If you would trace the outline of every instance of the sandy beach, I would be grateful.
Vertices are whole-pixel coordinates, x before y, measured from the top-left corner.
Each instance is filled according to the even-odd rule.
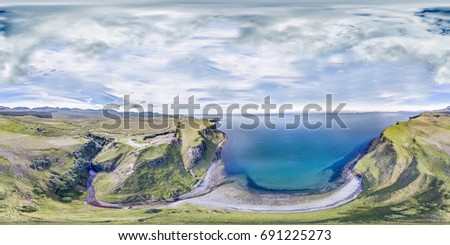
[[[343,184],[335,189],[325,193],[318,194],[266,192],[249,189],[242,178],[227,176],[224,163],[221,157],[222,150],[228,139],[226,138],[216,147],[216,155],[207,172],[203,181],[193,190],[178,197],[176,201],[170,202],[154,202],[145,204],[139,203],[124,205],[112,204],[101,202],[95,198],[95,189],[90,185],[87,203],[94,206],[108,208],[125,208],[149,206],[161,208],[168,207],[177,207],[185,205],[192,205],[209,208],[247,212],[276,213],[303,212],[308,212],[332,208],[342,205],[351,201],[358,197],[362,190],[362,178],[355,176],[348,168],[345,174],[346,178],[342,182]],[[95,174],[90,177],[95,178]],[[353,161],[348,164],[354,164]]]
[[[342,205],[351,201],[358,197],[362,190],[363,183],[361,178],[354,175],[349,169],[359,157],[348,163],[348,167],[345,176],[345,180],[342,185],[335,189],[325,193],[307,195],[303,194],[263,192],[250,190],[242,180],[237,178],[229,178],[226,173],[224,163],[221,158],[221,154],[223,147],[227,141],[226,137],[217,148],[216,153],[216,158],[212,163],[206,174],[204,179],[196,189],[179,197],[180,200],[167,205],[173,207],[182,206],[187,204],[211,208],[249,212],[279,213],[282,212],[307,212],[333,208]]]
[[[253,192],[247,189],[243,184],[238,181],[224,184],[206,194],[199,196],[189,198],[188,194],[184,197],[185,199],[169,204],[170,207],[175,207],[187,204],[211,208],[249,212],[275,213],[288,212],[307,212],[333,208],[349,202],[355,199],[362,192],[362,180],[358,177],[352,176],[347,182],[335,190],[322,194],[306,195],[265,193]]]

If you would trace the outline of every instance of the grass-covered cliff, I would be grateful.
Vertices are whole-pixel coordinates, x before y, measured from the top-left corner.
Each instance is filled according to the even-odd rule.
[[[214,155],[215,147],[224,137],[209,121],[199,130],[182,129],[181,125],[187,121],[175,122],[172,118],[156,120],[172,120],[165,130],[137,129],[138,121],[133,121],[130,130],[105,130],[100,126],[104,119],[93,116],[79,116],[56,114],[51,118],[28,116],[0,116],[0,223],[95,223],[99,224],[122,223],[126,224],[221,223],[255,224],[268,223],[276,224],[315,223],[450,223],[449,201],[450,169],[450,117],[447,111],[422,114],[406,122],[401,122],[388,128],[372,142],[366,153],[356,164],[354,170],[364,178],[364,191],[356,200],[335,208],[315,212],[274,214],[238,212],[188,206],[155,210],[148,207],[138,207],[131,209],[110,209],[93,207],[84,203],[87,195],[85,181],[87,177],[85,169],[85,160],[90,161],[94,169],[99,172],[93,183],[99,201],[122,203],[137,202],[148,200],[169,200],[180,193],[189,191],[196,186],[203,177]],[[62,189],[56,189],[51,183],[62,177]]]
[[[214,124],[208,123],[198,129],[189,128],[187,122],[181,121],[174,131],[170,130],[163,134],[147,135],[138,137],[139,143],[127,144],[118,139],[105,146],[98,156],[93,161],[94,167],[100,171],[93,183],[99,200],[106,202],[119,203],[125,203],[145,201],[151,201],[170,200],[193,189],[203,178],[214,157],[216,147],[223,138],[223,133],[214,129]]]
[[[79,113],[74,116],[56,112],[52,117],[18,116],[0,115],[0,216],[17,217],[25,213],[39,213],[41,209],[50,208],[54,205],[82,205],[87,195],[86,191],[90,169],[94,169],[98,174],[93,183],[99,200],[108,202],[121,203],[168,200],[194,189],[203,178],[213,158],[216,147],[223,138],[223,133],[215,129],[215,124],[206,119],[196,119],[183,117],[179,120],[170,117],[152,116],[153,121],[167,120],[167,127],[158,130],[150,128],[147,123],[148,118],[131,117],[131,129],[118,128],[113,130],[104,129],[101,124],[108,123],[107,119],[97,115]],[[188,125],[188,120],[193,120],[200,126],[194,129]],[[143,120],[144,128],[139,128],[139,122]]]
[[[363,196],[368,201],[397,205],[398,212],[395,217],[400,218],[416,218],[444,220],[449,218],[450,198],[450,112],[434,112],[432,113],[424,113],[406,122],[400,122],[386,129],[381,136],[373,141],[366,155],[355,166],[356,171],[364,177],[365,189]]]

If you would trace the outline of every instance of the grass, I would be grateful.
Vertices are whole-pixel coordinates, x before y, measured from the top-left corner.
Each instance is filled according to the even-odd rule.
[[[155,200],[162,199],[168,199],[186,192],[192,189],[192,185],[195,181],[184,168],[181,162],[180,150],[175,145],[167,144],[162,144],[155,147],[152,147],[142,152],[137,159],[133,172],[126,177],[123,182],[116,186],[116,189],[110,192],[106,197],[99,195],[100,200],[106,200],[116,202],[120,202],[143,201],[151,199]],[[98,181],[93,184],[97,187]]]
[[[172,119],[155,118],[170,122],[168,127],[162,130],[138,129],[139,118],[133,118],[132,129],[103,130],[100,125],[105,121],[98,117],[82,118],[59,117],[52,119],[0,116],[0,224],[215,224],[339,224],[358,223],[367,224],[449,223],[450,157],[446,150],[450,145],[450,117],[428,115],[389,127],[383,134],[384,140],[376,140],[369,153],[358,162],[356,169],[365,179],[365,190],[356,200],[336,208],[314,212],[271,214],[237,212],[187,206],[172,208],[158,208],[157,212],[149,210],[156,208],[151,206],[123,210],[96,208],[84,204],[85,194],[67,203],[61,202],[48,192],[46,184],[51,172],[63,173],[73,165],[72,151],[87,141],[83,136],[87,129],[114,139],[95,159],[93,163],[104,166],[104,171],[97,176],[94,182],[99,199],[108,202],[123,202],[149,199],[169,199],[178,194],[192,189],[197,181],[202,178],[215,154],[214,149],[224,136],[216,131],[202,134],[211,123],[197,130],[188,128],[180,131],[181,147],[174,144],[158,144],[136,149],[126,144],[130,138],[142,143],[144,137],[167,130],[176,131],[176,122]],[[42,155],[49,156],[54,162],[49,171],[35,171],[27,167],[29,160]],[[189,148],[199,146],[203,141],[206,146],[203,160],[194,166],[187,165],[186,153]],[[35,133],[38,126],[48,129],[48,133]]]
[[[450,156],[445,147],[449,146],[450,132],[447,127],[450,123],[450,116],[436,116],[427,114],[406,122],[397,124],[383,131],[384,140],[375,143],[371,152],[364,157],[356,166],[357,171],[364,176],[370,186],[367,194],[386,203],[398,201],[411,202],[425,210],[430,209],[430,205],[436,204],[438,208],[434,212],[428,211],[428,215],[436,215],[440,217],[448,217],[449,207],[445,205],[450,189]],[[421,210],[417,209],[411,213],[422,214]]]
[[[37,201],[40,207],[38,211],[33,213],[17,213],[11,216],[12,220],[8,220],[0,214],[0,223],[37,224],[85,224],[88,220],[89,224],[346,224],[350,223],[355,224],[399,224],[437,222],[445,222],[445,220],[436,220],[426,215],[429,211],[438,208],[433,204],[418,206],[412,202],[403,202],[395,204],[384,204],[368,201],[365,197],[361,197],[343,206],[327,210],[304,213],[283,213],[279,214],[247,213],[186,206],[175,208],[164,208],[159,212],[146,212],[152,208],[136,208],[128,210],[104,209],[87,206],[80,201],[74,201],[69,204],[60,203],[49,199],[41,199]]]
[[[103,148],[99,155],[97,155],[95,159],[94,157],[93,164],[96,166],[100,169],[108,171],[115,168],[118,164],[127,160],[130,160],[128,156],[131,151],[132,153],[133,148],[123,143],[115,142],[110,143],[110,144]]]
[[[130,138],[144,144],[143,138],[148,135],[158,134],[163,132],[144,134],[134,135],[127,138],[123,136],[118,136],[113,144],[107,147],[94,159],[94,164],[107,171],[99,174],[94,181],[93,185],[95,186],[98,199],[105,202],[124,203],[149,200],[169,200],[176,196],[189,191],[195,188],[195,184],[200,182],[215,155],[215,148],[221,139],[213,129],[208,134],[208,139],[202,133],[206,128],[213,125],[207,120],[194,119],[200,126],[199,130],[188,126],[188,119],[182,117],[178,131],[179,142],[165,143],[157,143],[137,149],[126,144]],[[192,167],[186,153],[189,148],[200,147],[201,143],[205,145],[204,155],[199,163]],[[171,126],[167,132],[174,131]]]

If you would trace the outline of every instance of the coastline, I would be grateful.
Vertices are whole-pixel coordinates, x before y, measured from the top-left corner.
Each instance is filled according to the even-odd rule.
[[[312,195],[305,195],[301,196],[277,194],[263,195],[256,193],[249,192],[244,186],[235,183],[223,185],[207,194],[193,198],[182,200],[169,204],[169,206],[174,207],[188,204],[192,205],[225,210],[231,210],[244,212],[267,213],[282,213],[309,212],[333,208],[347,203],[358,197],[362,190],[362,181],[360,177],[354,176],[348,180],[345,184],[330,192],[322,194]]]
[[[181,195],[177,198],[177,202],[179,200],[189,199],[205,195],[209,193],[223,185],[227,183],[227,179],[228,177],[225,170],[225,166],[221,157],[223,148],[228,141],[228,136],[224,132],[220,131],[224,135],[224,139],[220,142],[216,148],[215,152],[215,156],[209,168],[208,168],[204,178],[196,188],[189,192]]]
[[[294,193],[269,193],[254,191],[248,188],[246,183],[240,179],[228,177],[225,171],[224,161],[220,158],[223,147],[228,140],[225,133],[226,138],[218,145],[216,152],[216,158],[212,163],[206,174],[204,179],[198,187],[190,192],[180,196],[178,200],[167,205],[171,207],[175,207],[185,205],[193,205],[205,207],[246,212],[274,213],[305,212],[309,212],[337,207],[356,199],[363,190],[363,181],[361,177],[355,175],[352,170],[357,161],[361,158],[363,152],[346,164],[339,181],[340,186],[328,192],[324,193],[307,195]]]
[[[171,201],[157,202],[145,202],[121,204],[105,203],[96,199],[94,187],[90,186],[86,203],[99,208],[126,208],[149,207],[161,208],[170,207],[177,207],[185,205],[193,205],[201,207],[238,211],[243,212],[266,213],[282,213],[309,212],[333,208],[347,203],[357,198],[363,189],[363,181],[361,177],[355,175],[352,170],[354,166],[363,154],[363,151],[354,159],[345,164],[344,170],[338,183],[340,183],[339,187],[324,193],[310,194],[306,195],[303,193],[290,193],[260,192],[247,187],[247,183],[243,179],[230,177],[226,174],[225,165],[221,157],[223,148],[228,141],[228,136],[223,132],[224,138],[216,148],[215,157],[207,171],[204,178],[196,188],[189,192],[181,195],[175,198]],[[91,180],[95,177],[95,173]]]
[[[352,176],[348,177],[345,183],[337,188],[327,193],[307,195],[301,194],[286,194],[270,193],[272,194],[253,192],[248,189],[242,181],[237,179],[228,180],[227,182],[215,187],[208,192],[195,196],[191,195],[172,203],[167,204],[171,207],[176,207],[184,205],[193,205],[203,207],[245,212],[266,213],[282,213],[309,212],[333,208],[347,203],[357,198],[363,189],[363,179],[353,174]],[[213,171],[218,167],[217,166],[211,170]]]

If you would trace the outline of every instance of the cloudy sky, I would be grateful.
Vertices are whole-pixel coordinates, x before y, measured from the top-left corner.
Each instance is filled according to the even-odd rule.
[[[108,103],[120,103],[124,94],[130,95],[134,102],[145,104],[170,103],[177,94],[183,102],[192,94],[200,104],[217,103],[224,106],[234,103],[262,103],[265,96],[270,95],[275,103],[293,103],[297,109],[308,103],[323,104],[327,93],[333,93],[336,102],[347,102],[347,110],[374,111],[437,109],[450,105],[450,8],[442,4],[412,5],[401,4],[364,6],[360,5],[304,4],[213,4],[153,4],[142,5],[98,6],[14,5],[2,4],[0,8],[0,106],[49,106],[91,108],[99,108]]]

